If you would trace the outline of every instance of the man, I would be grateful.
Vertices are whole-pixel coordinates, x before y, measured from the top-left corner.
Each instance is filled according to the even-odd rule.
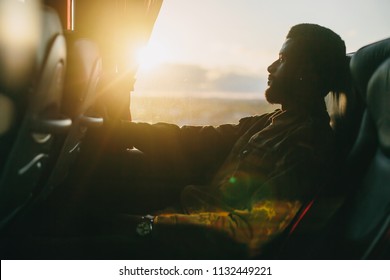
[[[282,233],[292,221],[304,203],[314,197],[321,188],[325,186],[333,171],[333,134],[323,98],[331,91],[339,91],[344,83],[348,69],[344,42],[332,30],[313,24],[300,24],[291,28],[275,62],[268,67],[268,88],[264,94],[269,103],[281,104],[281,108],[271,113],[241,119],[237,125],[222,125],[218,127],[180,127],[169,124],[151,124],[123,122],[108,126],[105,131],[97,131],[89,136],[91,141],[100,141],[112,146],[113,150],[121,152],[130,147],[136,147],[151,159],[151,169],[160,170],[160,174],[171,173],[193,175],[194,181],[205,183],[201,185],[188,185],[182,189],[177,205],[142,217],[124,215],[111,223],[110,232],[134,234],[128,248],[121,246],[122,250],[130,252],[129,256],[188,258],[199,257],[203,258],[246,257],[257,256],[262,253],[264,246]]]

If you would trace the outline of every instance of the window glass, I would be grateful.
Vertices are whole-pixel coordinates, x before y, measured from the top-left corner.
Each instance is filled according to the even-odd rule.
[[[352,52],[369,43],[388,37],[390,0],[327,0],[322,1],[300,0],[212,0],[208,1],[188,0],[164,0],[161,10],[148,45],[145,49],[140,50],[138,57],[141,64],[137,74],[137,80],[132,97],[131,109],[134,120],[139,121],[157,122],[162,121],[180,124],[207,124],[236,123],[240,118],[249,115],[263,113],[278,107],[267,104],[264,99],[268,73],[267,66],[277,59],[279,50],[290,27],[303,22],[316,23],[330,28],[340,35],[346,43],[348,52]]]

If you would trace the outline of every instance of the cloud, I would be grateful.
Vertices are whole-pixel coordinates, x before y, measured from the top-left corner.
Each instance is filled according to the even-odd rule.
[[[213,89],[218,91],[233,92],[259,92],[261,89],[261,77],[251,74],[239,73],[233,72],[222,73],[218,78],[209,81],[209,86]]]
[[[250,71],[232,69],[212,69],[193,64],[171,64],[165,63],[151,71],[138,74],[135,89],[136,92],[152,94],[153,92],[158,95],[161,93],[170,93],[174,95],[180,94],[185,95],[197,95],[201,94],[204,96],[208,94],[215,95],[215,94],[232,95],[240,93],[249,93],[258,94],[263,92],[267,78],[258,74],[251,73]]]
[[[182,64],[161,64],[159,67],[148,73],[143,74],[138,80],[137,84],[140,83],[140,87],[145,90],[166,91],[198,91],[202,89],[202,85],[207,79],[207,72],[201,67],[196,65]]]

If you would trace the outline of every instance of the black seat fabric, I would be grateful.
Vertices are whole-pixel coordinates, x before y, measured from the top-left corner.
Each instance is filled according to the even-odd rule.
[[[371,78],[373,74],[389,55],[390,53],[390,39],[384,39],[384,40],[370,44],[359,49],[357,54],[352,57],[350,65],[350,68],[354,84],[356,85],[359,91],[363,96],[364,99],[366,99],[367,87]]]
[[[380,241],[387,229],[390,211],[390,86],[390,39],[386,39],[362,48],[353,56],[350,65],[353,81],[366,105],[358,135],[342,169],[343,174],[340,178],[339,185],[347,190],[348,197],[332,227],[327,244],[328,248],[332,248],[330,255],[321,256],[328,258],[369,258],[376,243]],[[384,255],[376,255],[380,259]]]
[[[374,129],[367,129],[362,133],[376,133],[371,137],[375,137],[376,143],[373,153],[373,157],[367,162],[368,166],[360,183],[359,188],[350,210],[351,218],[347,225],[346,237],[351,240],[362,243],[365,245],[372,246],[382,232],[388,225],[388,218],[390,214],[390,52],[388,52],[388,59],[379,66],[370,79],[367,90],[367,118],[370,118]],[[369,257],[368,247],[363,246],[364,253],[363,257]],[[387,40],[388,46],[390,46],[390,40]],[[368,157],[364,157],[359,160],[364,160]],[[357,160],[357,155],[352,156]]]
[[[66,46],[61,24],[55,11],[49,8],[39,6],[36,16],[40,18],[38,29],[38,43],[33,56],[34,65],[32,73],[27,82],[28,86],[19,91],[16,98],[11,97],[15,102],[15,106],[19,120],[13,126],[14,133],[7,134],[8,140],[0,144],[9,151],[0,170],[0,228],[9,223],[19,212],[33,201],[42,190],[42,186],[44,186],[54,162],[56,161],[63,137],[71,126],[71,120],[61,117],[61,106],[66,63]],[[31,1],[21,2],[21,9]],[[28,23],[25,27],[27,31],[31,32]]]

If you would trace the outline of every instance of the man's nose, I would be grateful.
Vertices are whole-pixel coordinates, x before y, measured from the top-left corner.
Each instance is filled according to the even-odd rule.
[[[279,62],[279,60],[277,60],[275,61],[270,65],[267,67],[267,71],[270,73],[276,72],[275,71]]]

